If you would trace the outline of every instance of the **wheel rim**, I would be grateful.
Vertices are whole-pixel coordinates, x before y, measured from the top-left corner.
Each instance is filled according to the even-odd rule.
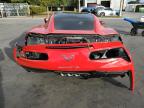
[[[105,13],[101,13],[100,15],[101,17],[105,16]]]
[[[133,28],[132,28],[130,33],[133,37],[134,36],[137,34],[137,29]]]
[[[144,38],[144,32],[143,30],[142,35]]]

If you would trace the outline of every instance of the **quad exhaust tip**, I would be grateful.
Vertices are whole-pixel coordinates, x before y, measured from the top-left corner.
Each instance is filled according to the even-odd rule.
[[[80,74],[76,74],[68,73],[69,74],[65,73],[61,73],[59,74],[63,77],[80,77],[81,75]]]

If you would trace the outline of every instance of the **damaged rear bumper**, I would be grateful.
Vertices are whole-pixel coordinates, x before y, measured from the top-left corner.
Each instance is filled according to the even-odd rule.
[[[17,50],[15,47],[14,52],[14,58],[18,64],[24,67],[28,67],[30,71],[31,69],[36,69],[45,70],[46,72],[50,71],[51,72],[62,73],[63,76],[81,76],[90,78],[93,77],[107,77],[124,76],[126,73],[129,77],[130,83],[130,89],[133,90],[134,90],[134,69],[133,62],[131,61],[129,62],[125,60],[122,58],[107,59],[95,60],[90,60],[88,56],[86,56],[86,54],[80,52],[85,52],[89,49],[85,49],[81,51],[79,51],[81,55],[82,56],[77,56],[77,53],[75,53],[75,58],[77,59],[72,58],[72,60],[68,61],[63,57],[65,56],[61,56],[63,52],[59,52],[61,53],[59,55],[55,53],[51,50],[49,50],[49,55],[51,58],[48,60],[31,60],[21,57],[17,57]],[[66,57],[70,58],[74,56],[69,56],[73,53],[74,53],[72,49],[69,53],[66,53]],[[54,58],[57,56],[57,59]],[[54,55],[50,55],[53,54],[56,54]],[[50,52],[51,51],[51,53]]]

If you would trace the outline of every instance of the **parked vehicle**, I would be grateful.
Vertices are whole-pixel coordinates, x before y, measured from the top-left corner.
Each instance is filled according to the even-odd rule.
[[[82,12],[92,13],[92,14],[96,15],[96,10],[102,9],[106,8],[104,6],[98,5],[95,7],[83,7],[81,11]]]
[[[117,14],[118,13],[114,10],[110,8],[104,7],[106,8],[100,8],[99,10],[99,7],[96,11],[97,16],[103,17],[104,16],[116,16]]]
[[[17,63],[30,71],[30,70],[35,69],[46,70],[49,72],[54,72],[59,74],[63,76],[69,76],[86,78],[97,77],[115,77],[119,76],[123,77],[128,74],[129,78],[130,84],[130,89],[134,91],[134,67],[132,59],[129,52],[125,47],[122,41],[120,34],[113,29],[104,27],[96,16],[92,14],[82,13],[56,13],[51,16],[48,20],[44,20],[45,24],[35,27],[28,31],[25,37],[25,45],[23,46],[16,44],[16,47],[14,49],[14,58]]]
[[[103,9],[107,7],[101,5],[97,5],[95,9]]]
[[[105,16],[114,16],[118,15],[118,12],[110,8],[109,8],[102,6],[98,6],[94,7],[90,7],[84,8],[81,10],[81,12],[85,12],[94,14],[94,15],[102,17]]]
[[[94,7],[86,7],[82,9],[81,12],[85,12],[89,13],[96,14],[96,10],[95,12],[96,8]]]
[[[133,27],[130,32],[131,35],[134,36],[137,34],[138,29],[143,29],[144,30],[144,22],[139,21],[132,19],[128,18],[124,18],[124,20],[130,23]],[[142,36],[144,36],[144,32],[143,30],[142,32]]]

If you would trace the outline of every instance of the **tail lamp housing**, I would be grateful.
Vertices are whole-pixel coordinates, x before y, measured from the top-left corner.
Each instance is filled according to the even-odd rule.
[[[106,59],[115,58],[122,58],[127,61],[130,62],[131,62],[131,60],[127,53],[126,52],[123,48],[115,48],[113,49],[103,50],[97,51],[90,53],[89,59],[90,58],[92,60]]]

